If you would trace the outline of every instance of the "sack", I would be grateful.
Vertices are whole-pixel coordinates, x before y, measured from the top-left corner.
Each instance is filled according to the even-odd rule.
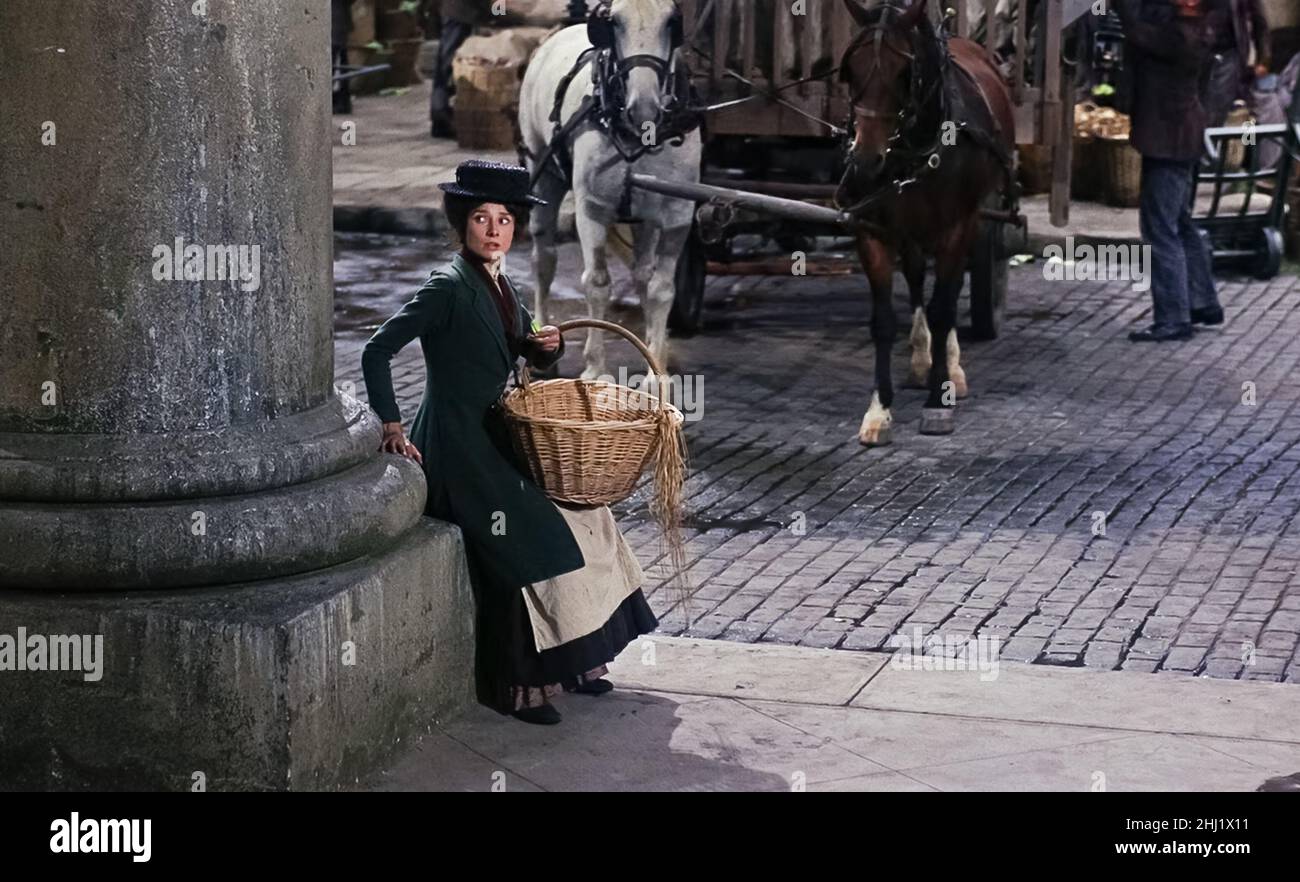
[[[1293,94],[1300,69],[1300,53],[1288,64],[1280,76],[1271,74],[1266,78],[1254,80],[1250,92],[1249,103],[1258,125],[1283,124],[1290,118],[1297,118]],[[1270,138],[1259,145],[1259,168],[1271,168],[1275,166],[1282,157],[1283,145]]]

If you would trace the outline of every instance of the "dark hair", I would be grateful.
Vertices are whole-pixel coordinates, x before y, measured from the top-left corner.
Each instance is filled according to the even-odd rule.
[[[486,200],[447,193],[444,197],[444,212],[450,227],[457,235],[462,243],[465,241],[468,221],[470,214],[481,205],[486,204]],[[530,206],[517,204],[504,205],[514,218],[516,229],[527,224],[529,220]]]

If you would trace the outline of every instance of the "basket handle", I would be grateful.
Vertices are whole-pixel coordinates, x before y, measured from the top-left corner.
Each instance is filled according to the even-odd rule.
[[[668,406],[665,396],[665,390],[670,384],[664,381],[666,377],[663,369],[659,364],[646,344],[635,335],[617,323],[589,318],[587,319],[577,319],[562,323],[557,327],[562,336],[567,331],[589,328],[612,332],[623,337],[637,349],[658,381],[658,397],[661,411]],[[521,375],[521,385],[526,389],[530,382],[530,372],[525,362]]]

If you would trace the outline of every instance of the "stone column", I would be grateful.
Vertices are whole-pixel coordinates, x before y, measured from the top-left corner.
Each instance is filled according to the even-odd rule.
[[[283,786],[291,768],[328,787],[335,748],[392,693],[382,731],[398,734],[411,700],[451,708],[467,696],[467,667],[440,653],[465,649],[468,600],[456,533],[421,517],[426,490],[417,466],[376,452],[380,429],[372,411],[333,390],[329,4],[324,0],[119,0],[102,8],[75,0],[0,4],[0,506],[0,640],[17,629],[104,634],[106,666],[97,690],[72,676],[0,669],[0,703],[20,710],[0,725],[0,790],[5,778],[4,750],[60,756],[46,774],[99,764],[88,780],[113,787],[112,756],[97,752],[95,732],[58,742],[64,702],[102,696],[106,725],[114,702],[139,715],[126,728],[154,738],[151,750],[166,751],[167,714],[209,715],[208,745],[181,764],[156,765],[156,786],[180,786],[193,770],[235,786]],[[233,738],[290,740],[283,694],[247,679],[256,670],[317,705],[330,693],[337,707],[313,710],[317,755],[247,765],[217,758]],[[390,633],[359,620],[396,604],[410,617]],[[368,676],[382,693],[349,708],[339,693]],[[403,675],[425,690],[446,674],[447,698],[412,693]],[[445,620],[437,655],[438,675],[427,669],[435,620]],[[352,631],[367,631],[369,648],[352,643],[353,665],[339,661]],[[236,711],[267,717],[241,736]],[[151,755],[136,749],[130,761],[147,768]]]

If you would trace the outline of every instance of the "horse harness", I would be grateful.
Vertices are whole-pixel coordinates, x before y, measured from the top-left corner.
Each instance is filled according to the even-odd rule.
[[[868,212],[876,203],[897,195],[941,166],[943,151],[956,145],[945,140],[945,123],[955,120],[955,134],[964,135],[994,155],[1003,168],[1007,183],[1004,193],[1007,209],[1016,212],[1014,159],[1001,141],[1001,128],[986,94],[975,76],[953,61],[948,48],[949,33],[943,24],[934,31],[935,69],[927,81],[924,55],[913,40],[908,52],[889,45],[887,40],[888,12],[882,12],[881,20],[864,28],[846,50],[839,71],[841,80],[848,80],[847,59],[869,43],[873,46],[872,66],[864,80],[868,83],[878,68],[882,49],[886,48],[908,59],[911,65],[908,93],[895,114],[861,105],[865,84],[852,96],[847,130],[854,131],[854,115],[875,119],[894,118],[898,121],[886,151],[886,160],[896,160],[897,173],[849,206],[842,204],[841,198],[853,174],[852,162],[848,163],[834,199],[836,206],[847,213],[860,216]],[[953,78],[948,73],[957,70],[973,87],[988,112],[993,133],[968,124],[971,108]],[[938,101],[935,130],[919,146],[910,141],[929,104]]]
[[[540,157],[534,157],[519,138],[517,146],[522,157],[538,160],[531,180],[534,187],[543,174],[551,174],[565,184],[566,189],[572,187],[572,157],[569,150],[569,136],[580,126],[590,121],[605,133],[628,168],[619,212],[620,218],[631,218],[630,165],[646,155],[660,153],[667,145],[680,146],[688,134],[701,126],[703,120],[687,66],[679,60],[667,61],[655,55],[639,54],[622,58],[618,56],[610,13],[610,0],[604,0],[587,21],[588,37],[592,46],[583,51],[558,85],[549,121],[554,125],[552,137]],[[627,76],[639,67],[650,68],[656,75],[661,93],[666,97],[663,116],[655,126],[654,136],[648,145],[642,135],[630,129],[625,122]],[[588,64],[592,69],[593,93],[584,96],[578,109],[569,120],[563,122],[563,103],[573,81]],[[670,52],[675,53],[684,41],[681,10],[677,9],[670,20]]]
[[[558,85],[549,121],[554,125],[552,138],[538,158],[517,138],[520,158],[537,159],[531,185],[548,173],[572,188],[572,161],[568,137],[588,120],[604,131],[628,168],[618,215],[629,219],[631,194],[630,165],[647,154],[656,154],[669,144],[677,146],[703,122],[702,108],[685,62],[644,54],[618,58],[610,15],[611,0],[603,0],[586,22],[591,46],[582,52]],[[956,145],[945,142],[944,122],[960,118],[955,131],[992,153],[1002,166],[1007,182],[1004,194],[1007,209],[1018,214],[1013,157],[1001,142],[1001,128],[979,80],[950,58],[946,18],[934,32],[934,72],[927,82],[924,56],[913,39],[910,52],[888,46],[911,63],[910,85],[902,109],[893,114],[861,106],[862,89],[852,97],[846,131],[854,131],[854,114],[877,119],[896,117],[899,122],[889,140],[888,158],[901,159],[899,172],[851,205],[842,205],[841,198],[854,170],[849,163],[833,201],[838,208],[861,218],[877,203],[902,192],[941,166],[943,151]],[[652,143],[647,145],[640,135],[628,129],[624,121],[626,76],[637,67],[650,67],[656,74],[662,91],[668,85],[663,115]],[[880,53],[886,44],[887,11],[878,23],[866,26],[848,47],[839,66],[811,80],[839,74],[841,80],[848,80],[847,58],[870,42],[875,48],[871,73],[878,69]],[[969,104],[948,71],[957,70],[971,85],[988,112],[992,133],[968,124]],[[592,67],[593,94],[585,95],[575,115],[563,122],[563,102],[573,81],[588,64]],[[936,131],[919,147],[910,140],[928,105],[938,100]],[[676,51],[684,42],[680,9],[670,21],[672,51]],[[918,94],[917,83],[925,83],[923,93]]]

